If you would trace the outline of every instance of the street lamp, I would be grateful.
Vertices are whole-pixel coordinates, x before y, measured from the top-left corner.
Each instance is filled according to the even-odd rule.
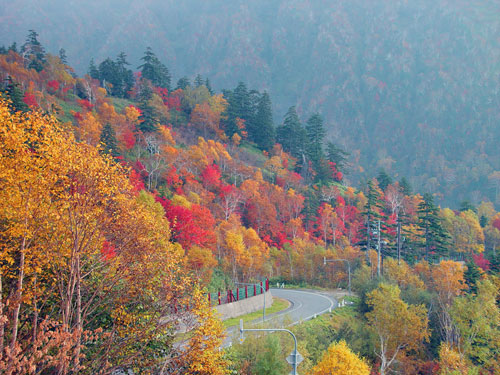
[[[261,285],[265,283],[260,284],[258,283],[251,284],[253,283],[247,283],[235,282],[235,284],[250,286],[259,286],[261,289],[262,293],[264,297],[263,314],[263,322],[265,321],[265,317],[266,301],[266,291],[263,285]]]
[[[324,265],[326,265],[328,261],[329,262],[346,262],[348,266],[348,290],[350,296],[351,294],[351,270],[350,261],[346,259],[337,259],[327,260],[325,256],[324,258]]]
[[[292,366],[292,370],[291,375],[298,375],[297,370],[297,366],[303,361],[303,357],[297,350],[297,340],[295,335],[290,330],[286,329],[273,328],[267,329],[243,329],[243,321],[244,320],[240,319],[240,342],[243,342],[244,339],[243,332],[253,331],[268,332],[287,332],[293,337],[294,341],[294,349],[290,355],[286,359],[288,363]]]

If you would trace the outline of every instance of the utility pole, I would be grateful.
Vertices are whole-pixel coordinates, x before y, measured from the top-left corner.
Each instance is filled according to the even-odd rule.
[[[379,278],[381,275],[381,242],[380,223],[380,218],[378,221],[377,233],[378,237],[378,242],[377,247],[378,253],[377,272]]]
[[[401,255],[401,222],[398,214],[397,232],[397,253],[398,265],[400,265]]]

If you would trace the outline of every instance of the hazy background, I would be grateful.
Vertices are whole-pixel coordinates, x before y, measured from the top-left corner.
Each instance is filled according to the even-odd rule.
[[[500,181],[493,178],[493,172],[500,170],[500,1],[424,0],[332,0],[328,1],[282,0],[164,0],[8,1],[0,0],[0,44],[23,43],[29,29],[35,29],[47,51],[56,54],[61,47],[65,48],[70,63],[80,75],[86,73],[91,57],[99,64],[107,56],[114,58],[121,51],[125,51],[135,70],[146,47],[150,46],[171,71],[174,84],[183,74],[193,78],[197,73],[209,78],[216,89],[235,87],[238,81],[245,81],[250,88],[269,90],[275,109],[275,123],[279,122],[289,106],[296,104],[303,119],[316,110],[324,115],[330,138],[350,151],[353,163],[363,168],[354,170],[349,177],[352,181],[375,176],[381,167],[396,178],[407,176],[417,191],[437,192],[441,202],[453,205],[466,198],[476,204],[481,198],[500,202],[499,191]]]

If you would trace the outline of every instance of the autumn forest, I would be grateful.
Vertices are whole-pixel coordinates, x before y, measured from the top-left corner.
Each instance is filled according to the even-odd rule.
[[[352,277],[351,305],[294,328],[305,360],[298,368],[303,374],[440,374],[498,374],[500,370],[500,213],[493,187],[500,187],[500,171],[479,172],[481,181],[489,180],[488,191],[475,194],[479,185],[472,187],[468,199],[446,198],[446,184],[412,186],[410,178],[383,163],[365,165],[355,141],[339,142],[330,136],[329,113],[313,110],[307,117],[295,101],[278,115],[270,91],[249,86],[243,71],[236,84],[217,91],[208,74],[176,77],[155,49],[144,45],[139,65],[131,65],[126,51],[103,58],[90,58],[85,74],[77,74],[69,64],[66,50],[47,51],[37,31],[29,29],[23,43],[0,46],[0,372],[7,374],[209,374],[282,375],[290,370],[284,359],[290,350],[289,343],[271,335],[222,348],[226,332],[207,295],[235,287],[236,283],[264,281],[304,288],[347,289],[350,278],[343,262],[324,264],[324,258],[348,260]],[[384,95],[385,82],[371,82],[374,95]],[[485,161],[499,157],[484,147]],[[376,111],[360,99],[366,115]],[[454,186],[462,198],[468,191]],[[488,121],[498,125],[488,111]],[[346,85],[346,95],[354,95]]]

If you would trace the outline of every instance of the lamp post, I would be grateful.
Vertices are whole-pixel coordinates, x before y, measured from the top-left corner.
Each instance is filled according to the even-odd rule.
[[[250,286],[257,286],[261,288],[262,293],[264,297],[263,312],[263,322],[265,321],[265,317],[266,301],[266,291],[264,286],[263,285],[264,283],[261,284],[257,283],[251,284],[253,283],[247,283],[235,282],[235,284]]]
[[[295,335],[290,330],[286,329],[279,328],[259,329],[244,329],[243,325],[243,321],[244,320],[240,319],[240,342],[243,342],[244,339],[243,332],[255,331],[266,332],[287,332],[293,337],[294,341],[294,349],[290,355],[286,359],[288,363],[292,366],[292,370],[291,375],[298,375],[297,370],[297,366],[303,361],[303,357],[297,350],[297,340]]]
[[[324,258],[324,265],[326,265],[328,261],[329,262],[346,262],[348,266],[348,290],[350,296],[351,294],[351,270],[350,261],[346,259],[337,259],[327,260],[325,256]]]

